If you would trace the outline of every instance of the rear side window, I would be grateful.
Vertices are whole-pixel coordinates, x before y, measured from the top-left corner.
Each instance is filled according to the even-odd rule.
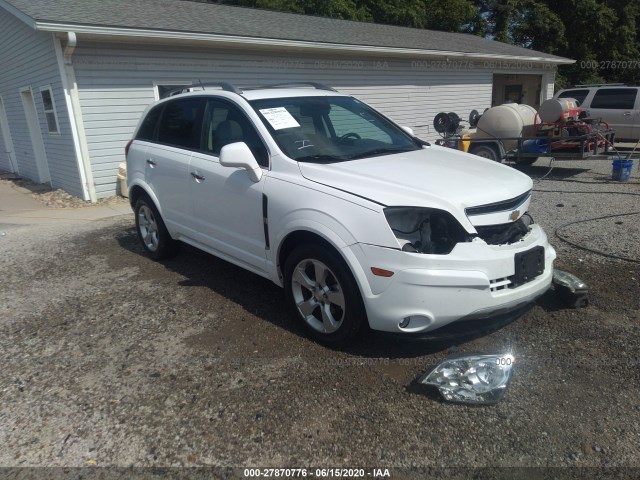
[[[142,140],[153,141],[155,132],[158,121],[162,112],[163,105],[158,105],[150,110],[147,115],[143,121],[137,134],[136,139]]]
[[[589,90],[585,89],[579,90],[569,90],[561,93],[557,98],[572,98],[578,101],[581,106],[583,104],[585,99],[589,93]]]
[[[603,89],[597,91],[590,105],[591,108],[616,109],[630,110],[634,108],[638,89],[632,88],[621,88],[617,89]]]
[[[190,149],[199,149],[200,145],[200,132],[202,113],[205,101],[201,98],[187,98],[168,102],[165,105],[160,120],[158,131],[158,142],[168,145]]]

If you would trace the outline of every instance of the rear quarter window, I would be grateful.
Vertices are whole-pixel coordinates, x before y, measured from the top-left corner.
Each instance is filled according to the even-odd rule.
[[[161,143],[173,146],[191,149],[200,149],[200,136],[202,116],[202,112],[204,108],[204,99],[197,97],[176,100],[167,102],[164,107],[158,128],[157,140]]]
[[[619,89],[603,89],[597,91],[591,103],[590,108],[613,109],[617,109],[630,110],[634,108],[638,89],[634,88],[621,88]]]
[[[136,136],[136,139],[150,141],[154,140],[156,129],[157,124],[159,119],[162,112],[163,105],[158,105],[149,111],[144,119]]]

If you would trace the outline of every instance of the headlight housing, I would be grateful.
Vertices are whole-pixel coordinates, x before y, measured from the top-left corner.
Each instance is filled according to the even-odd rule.
[[[403,251],[428,254],[447,254],[451,252],[457,243],[470,241],[470,236],[459,223],[450,213],[443,210],[419,207],[388,207],[384,209],[386,219],[394,234],[400,243]]]
[[[507,386],[511,378],[514,359],[513,354],[481,355],[460,355],[451,357],[444,360],[418,381],[423,384],[436,387],[444,399],[449,402],[482,405],[494,404],[500,401],[504,395]]]

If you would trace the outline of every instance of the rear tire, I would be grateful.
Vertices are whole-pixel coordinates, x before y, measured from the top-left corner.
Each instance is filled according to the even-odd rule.
[[[319,245],[307,245],[295,249],[285,260],[284,275],[285,296],[288,306],[299,320],[308,334],[313,338],[323,343],[337,346],[344,345],[356,338],[366,321],[366,315],[360,292],[354,277],[342,258],[338,254],[326,247]]]
[[[491,145],[479,145],[473,146],[473,144],[468,152],[477,156],[501,163],[501,159],[498,152],[496,147]]]
[[[150,200],[148,196],[144,195],[137,200],[134,210],[136,222],[136,230],[139,239],[148,256],[155,260],[160,260],[173,256],[178,252],[179,246],[179,242],[172,239],[154,203]]]

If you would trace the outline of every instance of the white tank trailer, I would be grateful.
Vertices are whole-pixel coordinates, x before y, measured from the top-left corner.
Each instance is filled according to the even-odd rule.
[[[505,104],[491,108],[483,113],[479,120],[476,128],[476,132],[471,134],[472,141],[475,139],[498,139],[524,137],[535,137],[536,109],[527,105],[526,104]],[[509,150],[517,148],[517,140],[503,140],[505,150]]]

